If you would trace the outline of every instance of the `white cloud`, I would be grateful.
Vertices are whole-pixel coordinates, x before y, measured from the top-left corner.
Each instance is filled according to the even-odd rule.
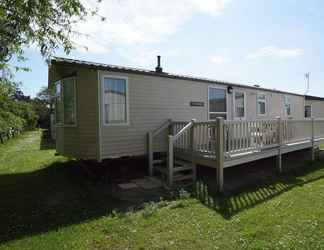
[[[214,64],[218,64],[219,65],[224,64],[230,62],[230,59],[225,57],[219,56],[214,56],[210,58],[210,62]]]
[[[114,47],[128,47],[158,42],[177,32],[186,22],[196,14],[200,13],[214,16],[220,14],[226,6],[231,0],[139,0],[105,0],[98,4],[99,10],[98,14],[107,18],[103,23],[98,16],[93,17],[77,25],[77,31],[88,36],[75,36],[74,40],[80,47],[85,46],[88,48],[88,52],[93,53],[107,53]],[[96,6],[96,0],[82,0],[88,6]]]
[[[253,59],[261,57],[269,57],[286,59],[287,58],[294,58],[303,55],[304,53],[303,49],[299,48],[279,48],[275,46],[268,46],[260,49],[253,53],[251,53],[246,57],[249,59]]]

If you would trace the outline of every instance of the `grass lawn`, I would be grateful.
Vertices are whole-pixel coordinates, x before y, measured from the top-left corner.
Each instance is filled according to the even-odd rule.
[[[324,249],[324,162],[319,162],[276,179],[263,186],[247,189],[239,193],[221,197],[209,194],[205,186],[198,184],[191,198],[185,192],[177,200],[146,204],[142,209],[132,211],[134,204],[112,198],[105,190],[105,185],[91,182],[86,179],[80,170],[77,162],[60,156],[54,156],[54,150],[42,140],[40,130],[25,134],[0,146],[0,249]]]

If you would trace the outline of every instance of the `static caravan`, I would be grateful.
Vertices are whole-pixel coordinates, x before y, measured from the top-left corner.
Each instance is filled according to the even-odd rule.
[[[324,99],[323,97],[319,97],[306,95],[305,98],[305,118],[324,118]]]
[[[128,156],[138,156],[147,154],[147,133],[157,128],[167,120],[178,121],[189,121],[193,119],[197,121],[208,121],[213,120],[217,117],[222,117],[226,120],[267,120],[279,117],[294,119],[304,119],[304,96],[292,93],[255,86],[243,85],[203,78],[164,73],[160,65],[160,59],[155,70],[146,70],[54,57],[49,67],[49,86],[55,86],[56,91],[55,106],[55,121],[56,149],[58,153],[80,159],[94,159],[100,161],[106,159]],[[153,145],[158,148],[164,145]]]

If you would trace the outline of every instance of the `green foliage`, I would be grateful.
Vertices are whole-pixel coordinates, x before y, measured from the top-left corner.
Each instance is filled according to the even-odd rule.
[[[0,133],[7,133],[12,130],[16,130],[29,129],[35,128],[37,123],[38,117],[35,111],[34,106],[29,97],[24,96],[20,89],[18,84],[8,80],[0,79]]]
[[[24,48],[34,44],[39,48],[43,57],[48,58],[53,54],[56,49],[61,48],[68,54],[74,46],[70,36],[75,35],[80,35],[72,28],[78,21],[83,20],[90,15],[94,15],[98,12],[95,8],[91,9],[86,8],[82,1],[78,0],[45,0],[41,1],[33,0],[26,1],[22,0],[2,0],[0,3],[0,23],[1,31],[0,42],[1,46],[0,51],[0,69],[4,67],[14,54],[19,61],[24,60],[23,53]],[[100,17],[102,21],[106,18]]]

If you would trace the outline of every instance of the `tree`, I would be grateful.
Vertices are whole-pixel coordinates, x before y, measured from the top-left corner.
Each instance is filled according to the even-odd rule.
[[[25,97],[19,87],[19,84],[12,81],[4,78],[0,78],[0,133],[6,133],[12,129],[16,130],[19,129],[34,128],[36,125],[38,117],[36,113],[33,105],[30,98],[26,96]]]
[[[70,52],[74,45],[71,39],[71,35],[77,33],[73,29],[73,25],[80,20],[85,20],[86,16],[97,14],[97,9],[88,9],[82,4],[80,0],[0,0],[0,70],[8,66],[8,62],[14,54],[20,60],[24,60],[23,53],[23,48],[32,44],[36,44],[44,58],[49,58],[59,47],[63,48],[66,53]],[[99,18],[105,20],[104,16]],[[102,0],[96,0],[99,2]]]
[[[38,116],[38,125],[43,128],[49,128],[50,126],[50,115],[52,106],[53,96],[53,90],[46,87],[43,87],[37,94],[37,95],[33,100],[34,109],[36,113]]]

